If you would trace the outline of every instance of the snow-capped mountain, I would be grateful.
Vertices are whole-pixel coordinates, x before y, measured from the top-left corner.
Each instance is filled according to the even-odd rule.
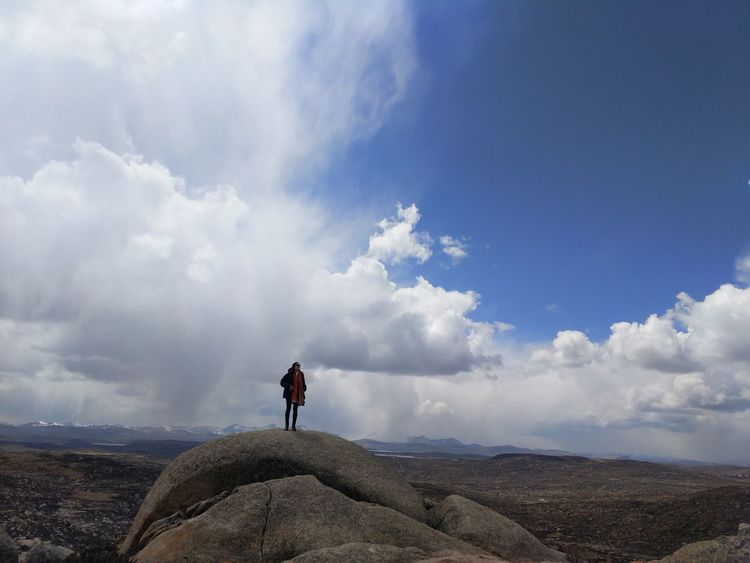
[[[34,421],[25,424],[11,425],[0,424],[0,441],[14,441],[43,442],[52,444],[63,445],[73,441],[80,441],[96,444],[126,444],[139,441],[168,440],[172,441],[203,442],[227,435],[275,427],[275,425],[259,427],[244,426],[236,423],[222,428],[209,426],[178,426],[164,425],[156,427],[152,426],[129,426],[118,424],[93,425],[74,422],[64,422]]]

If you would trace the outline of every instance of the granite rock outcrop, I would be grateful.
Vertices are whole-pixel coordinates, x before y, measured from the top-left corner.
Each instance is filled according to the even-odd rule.
[[[165,469],[147,495],[119,552],[138,563],[180,561],[219,561],[323,563],[342,560],[365,563],[380,561],[462,561],[565,561],[565,555],[548,548],[519,525],[484,506],[455,495],[434,506],[424,500],[406,481],[361,447],[336,436],[313,431],[291,433],[276,429],[234,435],[201,445],[180,455]]]

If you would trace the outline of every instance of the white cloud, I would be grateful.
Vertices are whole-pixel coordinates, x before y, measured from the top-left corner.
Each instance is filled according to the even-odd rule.
[[[92,1],[74,4],[70,3],[61,4],[51,1],[28,2],[23,9],[11,10],[4,19],[2,38],[6,44],[19,54],[64,61],[71,60],[79,61],[99,69],[110,69],[118,65],[127,65],[126,70],[134,77],[150,74],[170,64],[185,46],[185,33],[178,26],[185,4],[179,1],[157,2],[111,2],[107,4]]]
[[[466,258],[468,255],[465,244],[458,240],[448,235],[443,235],[439,240],[442,246],[442,249],[445,254],[450,257],[453,264],[456,264]]]
[[[736,279],[740,282],[746,284],[750,284],[750,253],[741,256],[736,260],[735,265]]]
[[[421,218],[417,207],[413,204],[405,208],[398,202],[397,213],[397,218],[383,219],[378,225],[382,232],[370,236],[368,255],[380,261],[397,264],[409,258],[415,258],[418,262],[423,263],[431,257],[432,253],[430,249],[432,242],[428,233],[414,231],[415,227]]]
[[[314,367],[401,374],[455,374],[487,361],[495,326],[467,318],[479,303],[477,293],[445,290],[420,277],[413,286],[398,286],[390,280],[385,265],[371,256],[356,256],[343,273],[332,268],[341,249],[337,234],[350,228],[300,199],[289,195],[242,197],[231,187],[220,186],[193,196],[183,180],[158,163],[146,163],[140,156],[115,154],[98,144],[78,141],[75,161],[47,163],[28,181],[10,177],[0,178],[0,261],[8,267],[0,278],[0,318],[7,324],[0,336],[1,354],[20,363],[0,367],[15,391],[47,389],[39,375],[47,369],[78,381],[78,388],[90,384],[90,394],[76,388],[81,397],[105,396],[102,384],[111,394],[141,397],[140,411],[190,419],[206,416],[205,409],[222,410],[225,390],[259,384],[297,357]],[[23,404],[4,412],[26,412]],[[288,221],[289,217],[304,217],[304,222]]]
[[[679,331],[674,327],[673,319],[668,316],[660,317],[654,314],[650,316],[643,324],[635,322],[631,323],[621,322],[613,324],[611,328],[611,333],[606,346],[608,350],[613,356],[622,358],[630,362],[640,366],[660,371],[673,372],[684,372],[691,371],[698,366],[689,358],[688,341],[690,337],[688,333]]]
[[[0,120],[0,175],[29,175],[51,159],[71,159],[70,144],[76,136],[98,142],[120,153],[138,147],[139,152],[168,166],[175,173],[189,177],[193,186],[231,183],[241,193],[273,189],[303,180],[325,166],[334,151],[377,130],[394,105],[402,99],[415,67],[411,17],[405,4],[391,0],[370,4],[350,2],[276,2],[269,0],[212,4],[171,0],[98,2],[94,0],[75,2],[33,1],[0,6],[0,82],[8,86],[0,90],[0,106],[13,109]]]
[[[418,404],[416,412],[417,415],[440,415],[451,414],[456,411],[446,403],[441,401],[434,402],[429,399],[426,399]]]
[[[534,351],[531,356],[533,360],[537,361],[554,363],[566,367],[578,367],[591,363],[595,358],[598,352],[596,345],[589,341],[588,337],[583,333],[579,331],[566,330],[558,332],[550,347],[541,348]]]
[[[281,401],[276,379],[293,358],[302,361],[310,377],[311,400],[304,414],[309,425],[352,436],[402,437],[406,434],[454,435],[463,440],[580,449],[602,449],[736,460],[735,446],[745,438],[750,407],[750,289],[726,284],[700,301],[681,293],[673,309],[640,322],[614,322],[609,338],[598,344],[577,330],[560,331],[552,342],[527,348],[504,338],[511,325],[470,320],[480,301],[476,292],[442,289],[421,276],[411,285],[394,284],[384,263],[369,255],[355,255],[344,270],[337,271],[338,256],[355,249],[341,246],[339,233],[353,228],[293,195],[243,196],[225,185],[197,194],[165,167],[133,155],[118,155],[95,143],[77,142],[74,161],[47,163],[29,181],[7,177],[0,180],[0,261],[7,266],[0,277],[0,409],[12,421],[27,417],[104,422],[267,422],[277,419]],[[304,230],[287,217],[305,216]],[[719,434],[727,447],[716,445]]]
[[[34,323],[55,328],[44,332],[29,347],[46,349],[45,364],[31,369],[30,376],[49,365],[97,381],[119,381],[129,388],[126,393],[151,393],[177,416],[194,412],[204,395],[227,378],[228,383],[249,365],[258,375],[288,361],[294,346],[294,336],[282,339],[266,331],[273,325],[280,326],[303,300],[307,281],[338,247],[321,229],[326,218],[292,197],[242,200],[232,188],[219,187],[200,196],[188,197],[183,181],[158,164],[149,164],[135,156],[120,157],[97,144],[78,142],[78,158],[70,163],[54,162],[44,166],[28,183],[15,178],[0,179],[0,258],[8,267],[0,278],[0,316],[10,323]],[[304,210],[305,230],[300,232],[286,217]],[[17,346],[11,337],[2,340],[3,355]]]
[[[550,304],[546,304],[545,306],[545,310],[550,313],[557,313],[562,312],[557,304],[552,303]]]
[[[695,301],[684,294],[680,294],[680,303],[675,309],[675,319],[686,327],[690,358],[705,367],[715,366],[719,364],[730,364],[750,362],[750,288],[740,288],[730,284],[725,284],[701,301]]]
[[[473,292],[447,291],[420,277],[414,286],[399,287],[389,280],[387,270],[382,263],[369,256],[361,256],[354,259],[347,270],[341,273],[320,270],[312,280],[310,292],[314,327],[304,340],[303,355],[320,364],[335,368],[377,372],[423,374],[450,374],[471,369],[475,363],[483,361],[482,342],[491,337],[493,329],[489,324],[471,322],[467,316],[478,305],[478,295]]]

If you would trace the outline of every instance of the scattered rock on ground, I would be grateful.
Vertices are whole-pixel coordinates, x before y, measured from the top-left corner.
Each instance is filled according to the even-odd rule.
[[[655,561],[662,563],[692,563],[696,562],[727,563],[740,563],[750,561],[750,524],[741,523],[736,536],[721,536],[713,540],[696,542],[686,545],[667,557]]]
[[[264,430],[233,435],[200,445],[180,455],[162,473],[144,500],[125,540],[121,546],[121,553],[130,553],[136,550],[141,536],[151,523],[179,511],[184,511],[193,504],[238,486],[297,475],[313,474],[324,484],[355,500],[371,502],[394,509],[420,522],[425,522],[427,517],[422,498],[404,480],[378,459],[359,446],[341,438],[321,432],[309,431],[292,433],[281,430]]]
[[[17,543],[22,551],[27,551],[31,549],[37,545],[41,543],[41,539],[37,537],[33,538],[28,538],[22,537],[17,539]]]
[[[42,541],[29,551],[22,554],[19,559],[19,563],[62,563],[66,558],[75,552],[71,549],[55,545],[46,541]]]
[[[10,535],[2,528],[0,528],[0,563],[17,563],[18,557],[18,549],[16,543]]]
[[[562,553],[548,548],[532,534],[515,522],[484,506],[458,495],[451,495],[429,510],[431,525],[442,532],[477,546],[489,552],[515,562],[526,561],[566,561],[566,556]]]
[[[119,543],[126,534],[148,490],[167,463],[136,454],[86,451],[44,451],[27,449],[13,450],[6,444],[0,446],[0,524],[16,541],[20,550],[27,551],[43,539],[55,545],[70,547],[78,551],[89,550],[100,551]]]

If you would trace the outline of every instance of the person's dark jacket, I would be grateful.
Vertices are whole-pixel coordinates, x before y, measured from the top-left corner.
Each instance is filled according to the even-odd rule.
[[[294,379],[294,369],[290,368],[285,375],[281,378],[280,385],[284,388],[283,395],[282,395],[284,399],[291,399],[292,393],[292,388]],[[307,392],[307,387],[305,381],[304,373],[300,371],[303,385],[303,390]]]

